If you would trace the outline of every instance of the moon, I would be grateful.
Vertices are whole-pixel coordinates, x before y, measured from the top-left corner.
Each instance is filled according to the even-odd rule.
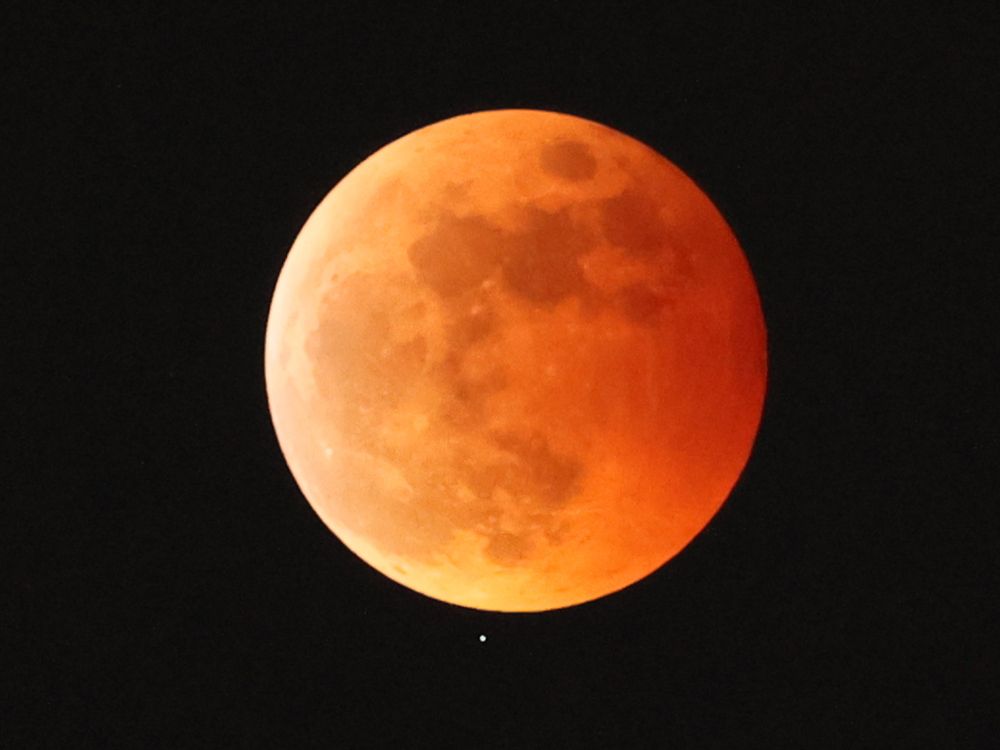
[[[679,168],[643,143],[604,125],[566,114],[529,110],[493,110],[454,117],[408,133],[365,159],[329,192],[302,227],[280,271],[269,310],[264,349],[267,398],[277,438],[295,481],[324,524],[356,555],[389,578],[429,597],[470,608],[512,612],[551,610],[587,602],[623,589],[662,567],[701,531],[726,500],[748,459],[759,426],[766,385],[766,331],[756,284],[738,241],[713,203]]]

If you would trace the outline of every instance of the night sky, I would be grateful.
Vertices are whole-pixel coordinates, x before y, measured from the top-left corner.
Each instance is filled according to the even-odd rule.
[[[996,123],[997,14],[954,8],[881,15],[812,5],[771,15],[752,5],[713,12],[702,4],[576,4],[540,0],[533,3],[414,3],[406,16],[362,2],[327,3],[324,11],[150,7],[114,2],[50,13],[37,3],[15,2],[4,23],[3,260],[7,431],[0,573],[0,747],[618,747],[881,746],[986,747],[995,718],[998,665],[987,627],[996,619],[997,574],[995,329],[986,322],[997,298]],[[263,339],[270,296],[284,257],[302,224],[329,189],[365,156],[417,127],[463,112],[509,107],[561,110],[613,126],[661,151],[699,184],[730,222],[755,273],[768,326],[770,375],[763,420],[753,454],[734,492],[708,528],[665,568],[623,592],[586,605],[542,614],[502,615],[446,605],[394,584],[356,558],[321,524],[288,472],[270,424],[263,379]]]

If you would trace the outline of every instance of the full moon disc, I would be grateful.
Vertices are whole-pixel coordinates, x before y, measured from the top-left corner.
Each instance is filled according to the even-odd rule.
[[[681,170],[647,146],[611,128],[575,116],[532,110],[499,110],[454,117],[411,132],[369,156],[332,189],[306,222],[286,258],[274,292],[266,330],[265,373],[271,418],[290,470],[318,516],[348,548],[385,576],[425,595],[466,607],[504,611],[548,610],[586,602],[622,589],[661,567],[702,530],[728,496],[746,463],[759,425],[766,384],[766,332],[754,279],[739,244],[713,203]]]

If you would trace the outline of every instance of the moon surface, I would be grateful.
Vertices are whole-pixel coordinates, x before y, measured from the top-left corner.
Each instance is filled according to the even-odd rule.
[[[657,152],[616,130],[575,116],[534,110],[496,110],[459,116],[416,130],[382,148],[351,171],[315,209],[293,244],[276,283],[266,329],[265,374],[271,418],[290,470],[316,513],[347,547],[387,577],[425,595],[462,606],[496,611],[540,611],[580,604],[620,590],[655,571],[697,536],[725,501],[747,460],[760,422],[766,382],[766,332],[754,278],[738,242],[711,200],[679,169]]]

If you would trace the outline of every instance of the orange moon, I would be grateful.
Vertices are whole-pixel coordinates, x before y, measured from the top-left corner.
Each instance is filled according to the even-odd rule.
[[[643,579],[673,557],[703,529],[729,495],[749,456],[760,420],[766,384],[766,332],[754,278],[736,238],[712,202],[680,169],[644,144],[615,130],[575,116],[534,110],[496,110],[454,117],[412,132],[372,154],[338,183],[314,211],[295,240],[276,282],[266,330],[265,373],[270,412],[281,449],[301,490],[320,518],[349,549],[388,578],[425,595],[466,607],[499,611],[546,611],[594,600]]]

